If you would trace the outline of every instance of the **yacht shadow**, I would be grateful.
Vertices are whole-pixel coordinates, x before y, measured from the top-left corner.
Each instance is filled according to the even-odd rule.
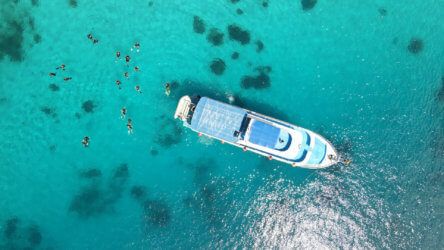
[[[230,96],[230,95],[223,94],[227,91],[220,89],[209,84],[207,86],[203,83],[191,80],[184,80],[176,91],[177,95],[174,96],[178,101],[182,96],[187,95],[191,96],[196,95],[205,96],[222,102],[227,103],[253,111],[262,114],[285,121],[290,122],[294,122],[294,119],[289,120],[289,118],[283,111],[276,107],[256,100],[251,98],[246,97],[239,93],[236,93]]]

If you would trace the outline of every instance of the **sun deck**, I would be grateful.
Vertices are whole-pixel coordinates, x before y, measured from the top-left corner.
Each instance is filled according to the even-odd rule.
[[[197,104],[191,122],[191,128],[196,131],[228,142],[237,142],[239,139],[239,135],[241,131],[241,127],[244,119],[247,113],[246,111],[240,108],[204,97],[202,97]]]

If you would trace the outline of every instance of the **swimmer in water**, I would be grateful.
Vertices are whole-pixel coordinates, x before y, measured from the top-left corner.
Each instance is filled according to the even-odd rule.
[[[87,37],[88,39],[93,40],[93,38],[91,34],[88,34]]]
[[[50,76],[56,76],[56,73],[54,73],[50,72],[49,75]]]
[[[136,88],[134,89],[136,89],[138,93],[143,93],[140,91],[140,87],[138,85],[134,87]]]
[[[170,84],[169,83],[165,83],[165,93],[168,97],[170,95],[170,91],[171,93],[169,86],[170,88]]]
[[[127,67],[130,60],[130,57],[127,55],[125,58],[127,65]]]
[[[127,79],[129,79],[128,72],[125,72],[124,75]]]
[[[98,40],[96,38],[93,42],[93,44],[97,44],[98,42]]]
[[[122,117],[121,115],[121,119],[125,119],[126,117],[125,116],[127,112],[127,109],[126,111],[125,106],[121,111]]]
[[[65,81],[67,82],[73,78],[71,77],[65,77],[64,80]]]
[[[82,143],[84,147],[88,147],[89,145],[89,137],[84,137],[82,141]]]
[[[116,80],[116,84],[118,85],[119,89],[121,89],[121,85],[120,87],[121,82],[118,80]]]
[[[139,71],[139,67],[135,66],[137,67],[134,68],[137,73]]]
[[[62,66],[56,68],[56,70],[60,69],[61,68],[63,70],[65,70],[65,64],[60,65]]]
[[[140,46],[139,42],[136,42],[135,44],[131,49],[132,52],[135,47],[136,49],[136,51],[139,52],[139,48]]]
[[[120,56],[120,52],[116,52],[116,58],[115,62],[118,62],[116,61],[121,59]]]
[[[129,119],[128,120],[128,125],[127,123],[128,130],[128,134],[134,133],[133,132],[133,128],[131,124],[131,121],[133,120]]]

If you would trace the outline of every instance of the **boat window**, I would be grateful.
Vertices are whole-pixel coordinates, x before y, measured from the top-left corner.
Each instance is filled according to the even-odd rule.
[[[245,116],[242,122],[242,124],[240,130],[241,131],[235,131],[238,132],[238,135],[241,140],[243,140],[247,129],[249,124],[251,120],[251,118],[250,118],[246,116]]]

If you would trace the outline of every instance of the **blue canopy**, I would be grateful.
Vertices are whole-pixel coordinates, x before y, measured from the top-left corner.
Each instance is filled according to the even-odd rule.
[[[240,130],[243,120],[246,115],[246,111],[240,108],[214,100],[206,97],[202,97],[197,104],[191,122],[191,128],[196,131],[215,137],[228,142],[236,142],[239,141],[235,132]]]
[[[280,132],[280,129],[269,124],[264,123],[256,120],[254,120],[250,128],[250,133],[249,138],[248,140],[252,143],[269,148],[273,149],[278,141],[279,136]]]

